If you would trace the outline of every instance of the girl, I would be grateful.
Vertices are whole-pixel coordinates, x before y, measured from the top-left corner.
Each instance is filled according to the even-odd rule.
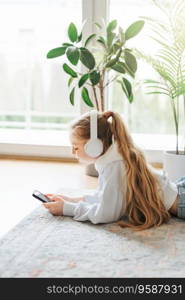
[[[70,130],[70,138],[72,146],[72,153],[76,155],[80,161],[88,163],[95,163],[95,167],[99,174],[98,183],[98,187],[93,195],[84,195],[79,198],[73,198],[62,195],[46,194],[51,199],[51,203],[42,204],[54,215],[72,216],[76,221],[90,221],[95,224],[102,223],[106,223],[118,221],[118,224],[122,227],[130,227],[137,230],[145,229],[165,223],[170,219],[170,213],[177,216],[178,192],[178,185],[172,182],[164,175],[159,174],[147,163],[143,154],[135,145],[124,124],[121,117],[118,113],[112,111],[108,111],[103,113],[98,113],[98,138],[102,140],[103,144],[103,152],[98,158],[93,158],[87,155],[84,150],[84,146],[90,137],[90,117],[89,113],[81,116],[81,118],[73,123]],[[182,199],[183,193],[181,193],[179,198]],[[109,121],[112,116],[112,122]]]

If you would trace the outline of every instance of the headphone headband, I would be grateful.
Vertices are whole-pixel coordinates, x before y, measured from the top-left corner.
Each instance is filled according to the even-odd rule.
[[[91,110],[90,113],[90,139],[94,140],[98,138],[97,129],[98,118],[97,117],[97,111],[95,110]]]
[[[101,140],[102,139],[98,139],[98,112],[95,110],[91,110],[90,113],[90,138],[88,142],[84,145],[84,149],[86,153],[87,154],[92,157],[95,158],[102,154],[103,150],[103,144]]]

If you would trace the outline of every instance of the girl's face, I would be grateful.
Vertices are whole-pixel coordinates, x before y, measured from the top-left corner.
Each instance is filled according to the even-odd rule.
[[[85,163],[90,163],[95,162],[96,158],[93,158],[87,155],[84,150],[84,146],[87,141],[86,140],[82,140],[77,137],[78,136],[74,134],[74,131],[72,131],[70,135],[70,139],[72,147],[72,154],[74,154],[79,161]]]

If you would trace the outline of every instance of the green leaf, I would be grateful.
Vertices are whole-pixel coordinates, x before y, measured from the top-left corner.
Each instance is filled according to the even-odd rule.
[[[121,55],[122,51],[122,48],[120,48],[116,56],[117,59],[119,59]]]
[[[57,47],[59,48],[55,48],[51,50],[47,53],[47,58],[53,58],[64,55],[66,50],[66,47]]]
[[[97,22],[93,23],[100,29],[102,29],[102,26]]]
[[[130,53],[129,51],[125,51],[125,56],[124,54],[126,64],[133,73],[135,73],[137,69],[137,62],[135,56]]]
[[[67,47],[72,46],[74,45],[70,43],[63,43],[62,45],[67,48]]]
[[[168,96],[169,96],[169,94],[164,92],[148,92],[145,94],[164,94]]]
[[[87,105],[91,107],[95,107],[94,106],[89,96],[89,95],[88,91],[84,86],[81,93],[82,97],[82,98]]]
[[[122,82],[126,88],[126,89],[128,93],[128,95],[131,95],[132,93],[132,88],[131,84],[127,79],[123,77],[122,80],[124,81]]]
[[[89,43],[96,35],[97,34],[91,34],[86,40],[84,46],[86,47]]]
[[[68,86],[69,88],[74,79],[73,77],[70,77],[68,81]]]
[[[96,71],[94,71],[89,74],[89,75],[91,83],[94,85],[98,84],[100,80],[100,73]]]
[[[130,25],[127,29],[125,33],[125,39],[127,40],[133,37],[139,33],[143,27],[145,22],[141,20],[139,21],[137,21]]]
[[[78,83],[79,88],[83,86],[84,83],[88,80],[89,76],[89,74],[84,74],[80,79]]]
[[[121,43],[124,44],[125,40],[125,34],[122,28],[120,26],[119,28],[119,32]]]
[[[129,66],[122,62],[123,66],[124,66],[126,71],[131,77],[135,78],[135,74],[133,72],[129,67]]]
[[[134,102],[133,101],[133,96],[131,83],[125,78],[123,76],[122,81],[122,88],[125,93],[125,94],[127,97],[130,103]]]
[[[73,78],[77,77],[77,73],[65,63],[64,62],[63,67],[64,71],[68,74],[72,76]]]
[[[69,98],[70,96],[70,102],[73,106],[74,104],[74,97],[75,91],[75,87],[74,87],[71,92]]]
[[[82,38],[82,31],[78,37],[77,42],[77,43],[81,42]]]
[[[116,27],[117,25],[117,20],[114,20],[110,22],[107,27],[107,32],[113,31]]]
[[[77,65],[77,64],[79,60],[80,52],[78,48],[73,46],[69,46],[71,47],[68,47],[66,54],[68,59],[73,65]]]
[[[87,68],[92,69],[95,67],[95,59],[91,52],[87,49],[82,47],[81,49],[80,47],[80,59],[81,61]]]
[[[72,42],[76,42],[78,38],[78,34],[77,29],[74,23],[70,23],[69,27],[68,28],[68,34],[69,38],[71,41]]]
[[[115,53],[114,54],[121,48],[121,44],[118,42],[117,42],[113,44],[111,50],[111,52]]]
[[[105,68],[111,67],[116,64],[116,63],[118,60],[119,59],[115,58],[113,59],[112,59],[107,63],[105,67],[107,67]]]
[[[106,43],[104,37],[100,36],[97,40],[97,42],[101,43],[103,46],[104,47],[106,47]]]
[[[112,69],[120,73],[126,73],[126,71],[124,63],[120,62],[117,62],[116,64],[111,67],[111,69]]]
[[[117,63],[119,59],[122,52],[122,49],[120,49],[117,54],[115,58],[111,59],[106,65],[105,67],[108,67],[106,68],[111,67]]]
[[[164,90],[168,92],[170,91],[166,88],[159,86],[153,85],[151,86],[147,86],[147,88],[152,88],[160,90],[160,89],[163,90]]]
[[[116,35],[116,34],[110,31],[108,31],[107,34],[107,45],[109,49],[111,47],[113,42]]]
[[[108,48],[112,48],[111,47],[116,36],[116,35],[117,34],[112,31],[116,28],[117,24],[117,20],[114,20],[110,22],[107,27],[107,44]]]
[[[163,85],[164,84],[160,82],[152,79],[148,79],[143,82],[147,84],[150,83],[159,84]]]

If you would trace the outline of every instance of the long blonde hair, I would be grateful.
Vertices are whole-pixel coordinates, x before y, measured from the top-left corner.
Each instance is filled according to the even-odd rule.
[[[125,214],[128,219],[128,221],[121,220],[117,222],[121,227],[129,227],[135,230],[141,230],[160,225],[168,221],[170,216],[164,205],[162,198],[162,192],[160,184],[157,177],[147,163],[142,151],[134,145],[133,141],[121,117],[118,113],[111,111],[102,113],[98,113],[98,137],[102,140],[104,147],[103,155],[105,153],[112,143],[112,135],[117,143],[119,153],[122,155],[126,170],[127,180],[126,203],[126,207]],[[71,126],[76,132],[81,139],[88,140],[90,137],[90,120],[89,113],[82,116],[79,120],[74,122]],[[112,123],[107,119],[112,116]]]

